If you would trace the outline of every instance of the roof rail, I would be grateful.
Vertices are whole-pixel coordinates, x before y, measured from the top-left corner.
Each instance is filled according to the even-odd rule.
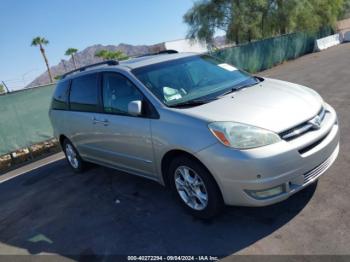
[[[176,50],[168,49],[170,50],[166,50],[160,51],[156,54],[174,54],[179,52]]]
[[[136,58],[141,57],[156,55],[165,54],[173,54],[178,53],[178,51],[169,49],[170,50],[163,50],[158,52],[145,54],[137,56],[136,57]]]
[[[107,66],[118,65],[119,63],[119,61],[115,60],[108,60],[106,61],[105,61],[89,65],[85,66],[79,68],[66,73],[61,76],[61,79],[63,79],[69,75],[76,72],[81,72],[86,70],[86,69],[102,65],[109,65]]]

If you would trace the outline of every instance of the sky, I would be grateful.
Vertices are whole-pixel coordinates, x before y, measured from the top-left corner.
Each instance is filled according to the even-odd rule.
[[[106,45],[124,43],[136,45],[141,44],[153,44],[166,41],[185,38],[188,26],[183,22],[183,16],[193,5],[194,0],[54,0],[0,0],[1,17],[0,22],[0,81],[5,81],[10,89],[18,89],[26,85],[37,76],[46,70],[44,62],[38,48],[30,46],[32,39],[37,36],[44,37],[49,40],[49,45],[45,47],[50,65],[55,65],[62,59],[68,59],[64,55],[66,48],[73,47],[81,50],[91,45],[98,44]]]

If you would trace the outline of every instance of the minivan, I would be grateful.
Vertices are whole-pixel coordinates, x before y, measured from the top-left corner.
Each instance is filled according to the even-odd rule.
[[[339,149],[339,128],[336,112],[318,93],[307,87],[279,80],[255,76],[206,54],[178,53],[169,51],[122,61],[108,61],[80,68],[64,75],[55,89],[49,114],[55,134],[59,141],[70,165],[75,172],[83,172],[87,161],[153,180],[171,189],[178,200],[192,215],[205,219],[216,216],[225,205],[252,206],[264,206],[282,201],[316,181],[335,162]]]

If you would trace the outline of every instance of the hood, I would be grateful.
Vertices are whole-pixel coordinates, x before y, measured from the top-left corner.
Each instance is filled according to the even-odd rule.
[[[187,114],[204,119],[209,122],[220,121],[233,121],[248,124],[270,130],[278,133],[288,129],[308,120],[315,116],[321,108],[323,101],[321,97],[313,90],[303,86],[283,81],[265,78],[265,80],[257,85],[241,90],[209,103],[200,106],[183,109]]]

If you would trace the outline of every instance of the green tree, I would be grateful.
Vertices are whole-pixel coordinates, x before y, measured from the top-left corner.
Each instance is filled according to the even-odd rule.
[[[78,49],[74,48],[68,48],[65,53],[66,56],[71,56],[75,70],[77,68],[76,64],[75,55],[77,53]]]
[[[291,32],[296,31],[316,31],[323,27],[330,26],[335,27],[337,19],[343,7],[343,0],[295,0],[291,1],[281,0],[276,0],[277,6],[275,21],[275,25],[279,28],[279,33],[282,34]]]
[[[350,0],[344,0],[344,1],[343,5],[342,10],[339,15],[339,18],[342,19],[350,18]]]
[[[0,94],[1,94],[5,93],[5,89],[3,85],[1,83],[0,86]]]
[[[129,57],[126,55],[121,51],[109,51],[107,55],[107,59],[117,60],[120,61],[128,59]]]
[[[239,38],[249,42],[255,39],[263,38],[264,32],[264,24],[266,21],[269,10],[269,1],[261,0],[252,0],[248,1],[242,1],[236,6],[236,10],[239,10],[239,13],[236,13],[235,17],[239,17],[239,25],[238,25],[240,36]]]
[[[38,46],[45,62],[47,69],[51,84],[52,82],[53,84],[53,80],[51,72],[48,61],[45,51],[44,46],[48,44],[49,42],[48,40],[42,37],[38,36],[33,39],[31,43],[31,46]]]
[[[320,27],[329,26],[335,27],[339,16],[341,15],[345,7],[346,1],[344,4],[344,0],[310,0],[314,7],[315,13],[318,18],[318,22]]]
[[[205,1],[203,0],[195,2],[192,8],[185,14],[183,18],[185,23],[189,24],[189,28],[187,36],[192,39],[196,38],[200,40],[204,40],[211,44],[213,36],[217,30],[225,31],[228,35],[230,28],[235,27],[234,22],[238,21],[233,19],[232,2],[227,0],[215,0]],[[230,41],[232,38],[230,35]]]
[[[96,52],[95,55],[95,56],[100,58],[104,60],[107,60],[108,51],[106,50],[100,50]]]
[[[103,59],[104,60],[119,60],[119,61],[128,59],[129,57],[126,55],[121,51],[112,51],[104,50],[105,49],[98,51],[95,54],[95,56]]]
[[[264,36],[264,34],[270,9],[273,4],[271,0],[251,0],[247,1],[239,0],[201,0],[194,3],[193,7],[184,15],[184,22],[188,24],[189,28],[187,36],[192,39],[197,38],[211,43],[217,30],[226,32],[226,37],[229,42],[234,42],[238,44],[245,41],[250,41]]]
[[[301,30],[318,30],[325,26],[334,26],[337,19],[342,13],[346,6],[343,2],[348,0],[247,0],[197,0],[192,7],[184,16],[184,22],[187,23],[189,28],[187,36],[192,39],[195,38],[211,43],[216,32],[221,31],[225,31],[227,42],[234,42],[237,44],[248,41]]]

